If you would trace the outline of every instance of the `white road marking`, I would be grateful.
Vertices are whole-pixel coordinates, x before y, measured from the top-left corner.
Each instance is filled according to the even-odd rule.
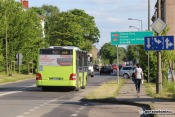
[[[30,115],[30,112],[36,111],[38,109],[50,103],[58,100],[62,98],[67,96],[68,95],[64,96],[61,96],[63,97],[53,99],[39,105],[40,106],[33,107],[33,108],[29,110],[24,113],[21,115],[15,116],[18,117],[24,117],[26,114],[25,113],[29,113]],[[57,104],[57,106],[60,106],[62,104]],[[61,103],[63,101],[58,101]]]
[[[18,117],[24,117],[24,115],[18,115],[20,116],[15,116]]]
[[[31,114],[29,112],[25,112],[24,115],[26,115]]]
[[[34,107],[34,109],[38,109],[40,107]]]
[[[80,107],[79,110],[85,109],[84,108],[84,107]]]
[[[36,111],[34,109],[30,109],[32,110],[28,110],[31,112]]]
[[[72,114],[69,116],[74,116],[74,117],[79,115],[77,114]]]
[[[4,93],[0,94],[0,96],[3,96],[16,93],[22,92],[26,89],[36,86],[35,83],[34,85],[28,86],[22,86],[25,88],[20,88],[16,90]]]

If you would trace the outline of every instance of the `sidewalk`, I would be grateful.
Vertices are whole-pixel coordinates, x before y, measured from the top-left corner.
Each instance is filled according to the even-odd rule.
[[[144,85],[141,85],[140,93],[137,93],[135,87],[135,86],[132,81],[131,79],[127,79],[123,87],[120,89],[119,93],[116,98],[119,101],[126,101],[131,102],[137,104],[137,103],[140,104],[147,104],[151,105],[151,107],[155,108],[152,110],[162,110],[173,111],[174,113],[174,114],[158,114],[157,117],[175,117],[175,106],[175,101],[171,101],[163,100],[158,99],[147,96],[145,90],[146,89]]]

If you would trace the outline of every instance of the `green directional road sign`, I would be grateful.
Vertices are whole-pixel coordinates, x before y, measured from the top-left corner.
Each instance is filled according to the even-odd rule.
[[[145,32],[141,31],[143,32],[111,32],[111,45],[144,45],[144,37],[149,36],[153,36],[153,32],[151,31],[143,31]]]

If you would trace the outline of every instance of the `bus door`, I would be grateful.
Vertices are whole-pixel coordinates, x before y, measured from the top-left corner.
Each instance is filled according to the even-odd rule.
[[[79,90],[79,71],[80,61],[79,63],[80,59],[80,52],[78,50],[76,53],[76,72],[77,76],[76,81],[76,89]]]
[[[88,62],[87,58],[88,60],[87,52],[83,52],[82,59],[83,70],[82,73],[83,71],[82,78],[82,86],[85,86],[85,82],[86,82],[88,81],[84,81],[87,80],[86,76],[87,78],[88,68]]]

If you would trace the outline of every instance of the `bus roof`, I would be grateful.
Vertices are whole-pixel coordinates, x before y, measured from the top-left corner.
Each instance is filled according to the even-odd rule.
[[[73,46],[50,46],[47,48],[56,49],[65,49],[78,50],[80,51],[81,49],[77,47]]]

